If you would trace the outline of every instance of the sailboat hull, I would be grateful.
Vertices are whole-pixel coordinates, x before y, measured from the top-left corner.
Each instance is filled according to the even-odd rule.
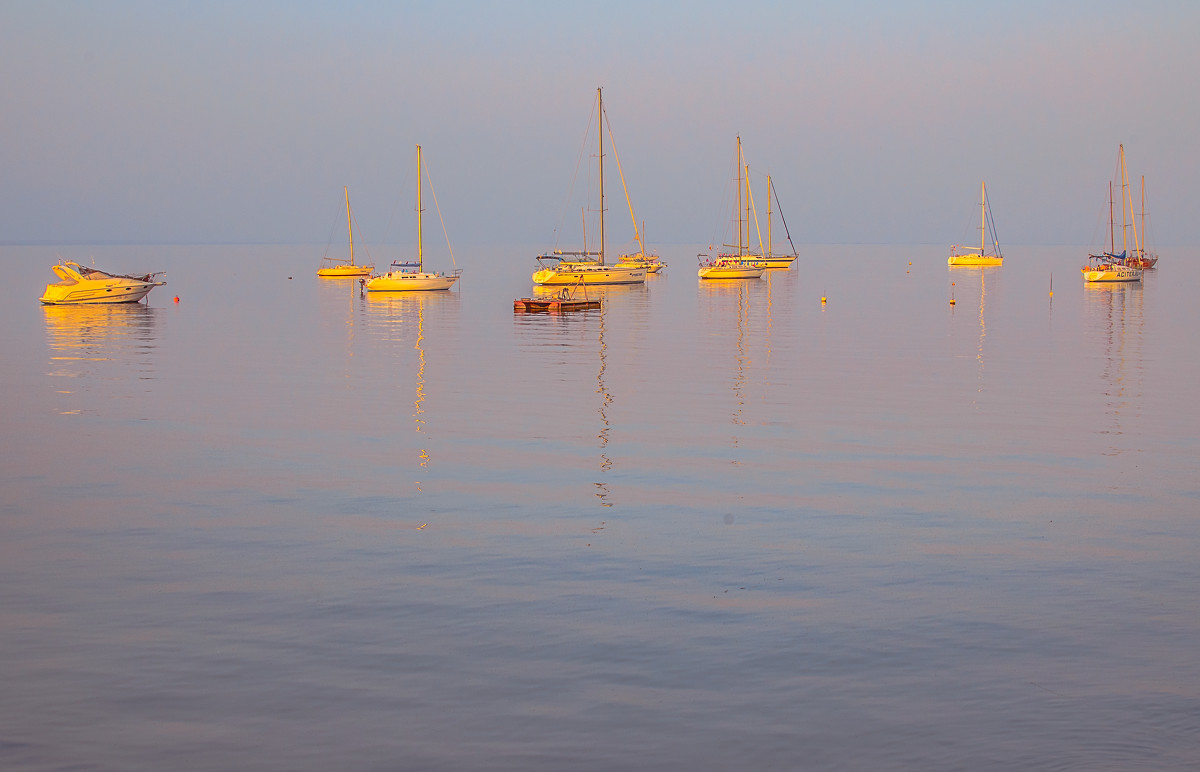
[[[339,265],[323,267],[318,269],[317,274],[320,277],[348,277],[365,276],[369,275],[373,272],[374,266],[370,265],[357,265],[347,264],[345,265]]]
[[[752,279],[761,277],[766,269],[741,261],[723,261],[719,260],[711,264],[703,265],[698,269],[698,278],[711,280],[718,279]]]
[[[450,289],[459,277],[455,275],[450,275],[427,273],[395,272],[389,272],[366,281],[365,289],[370,292],[438,291]]]
[[[1128,266],[1110,265],[1093,268],[1086,268],[1082,269],[1085,281],[1094,283],[1105,282],[1133,282],[1142,280],[1142,269]]]
[[[755,257],[743,258],[750,264],[756,267],[766,269],[789,269],[796,259],[796,256],[770,256],[758,258]]]
[[[1001,266],[1003,263],[1003,258],[999,256],[961,255],[951,255],[948,259],[948,266],[973,266],[977,267],[996,266]]]
[[[647,275],[647,268],[634,265],[612,265],[602,264],[586,265],[567,263],[560,263],[557,267],[541,269],[532,274],[533,283],[541,285],[570,285],[583,284],[590,285],[613,284],[629,284],[644,283]]]

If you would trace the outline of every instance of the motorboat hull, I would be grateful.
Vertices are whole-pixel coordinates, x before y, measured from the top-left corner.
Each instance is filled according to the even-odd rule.
[[[48,284],[39,302],[45,305],[88,304],[119,304],[140,302],[154,287],[165,285],[166,281],[153,281],[153,273],[141,278],[129,276],[114,275],[95,269],[82,267],[70,262],[53,266],[54,271],[63,281]]]

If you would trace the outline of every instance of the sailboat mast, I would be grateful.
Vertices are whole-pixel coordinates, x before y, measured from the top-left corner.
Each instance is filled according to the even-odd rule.
[[[981,222],[980,226],[981,236],[980,235],[981,243],[980,252],[982,257],[985,253],[986,234],[985,231],[985,208],[986,194],[985,181],[981,181]]]
[[[349,243],[350,265],[354,265],[353,241],[351,215],[348,197],[348,186],[344,186],[344,190],[346,206]]]
[[[773,253],[772,220],[773,210],[771,177],[767,175],[768,216],[768,248],[766,257],[770,257]]]
[[[1114,229],[1113,206],[1113,188],[1111,179],[1109,184],[1110,200],[1110,254],[1115,254],[1115,240]]]
[[[602,89],[598,87],[598,118],[599,164],[600,202],[600,264],[605,264],[605,235],[604,221],[605,207],[604,172],[603,125],[603,114]]]
[[[1123,227],[1122,231],[1123,237],[1123,251],[1127,251],[1127,238],[1128,218],[1126,206],[1127,192],[1127,183],[1123,145],[1122,143],[1119,147],[1120,167],[1122,186],[1122,219]]]
[[[1123,201],[1123,212],[1127,205],[1129,223],[1133,230],[1135,249],[1138,249],[1140,244],[1138,230],[1138,225],[1133,213],[1132,205],[1131,190],[1128,190]],[[1128,189],[1128,177],[1124,162],[1123,147],[1122,145],[1122,170],[1123,186]]]
[[[740,257],[743,253],[742,226],[742,159],[740,135],[737,135],[737,167],[738,179],[737,183],[738,197],[737,211],[738,219],[738,256]]]
[[[745,164],[746,174],[746,255],[750,254],[750,164]],[[762,233],[758,234],[758,247],[762,248]]]
[[[422,188],[421,146],[417,144],[417,199],[418,221],[418,257],[419,271],[423,271],[423,217]]]
[[[1141,224],[1142,228],[1141,243],[1138,249],[1140,254],[1144,254],[1145,250],[1145,237],[1146,233],[1145,226],[1145,203],[1144,174],[1141,178],[1140,192],[1141,196]]]

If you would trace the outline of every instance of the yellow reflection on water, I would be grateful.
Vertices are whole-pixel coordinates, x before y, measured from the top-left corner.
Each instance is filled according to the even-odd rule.
[[[53,363],[48,375],[66,377],[80,377],[90,372],[89,363],[116,361],[146,365],[157,344],[157,310],[140,303],[125,304],[65,305],[42,306],[46,332],[46,340],[51,353],[49,359]]]
[[[435,309],[458,306],[458,294],[450,292],[418,292],[376,293],[366,292],[358,296],[364,310],[365,327],[369,336],[387,342],[410,343],[416,355],[416,366],[413,378],[411,414],[414,432],[420,436],[416,450],[416,470],[419,472],[428,468],[433,459],[429,444],[427,411],[428,385],[427,381],[426,316]],[[413,480],[417,492],[423,492],[421,480]]]
[[[1143,287],[1140,281],[1115,283],[1085,283],[1085,310],[1088,332],[1099,337],[1103,350],[1103,364],[1101,377],[1105,385],[1105,403],[1106,425],[1100,432],[1108,437],[1109,443],[1104,455],[1117,456],[1125,450],[1120,439],[1125,433],[1125,421],[1139,417],[1141,412],[1141,374],[1143,363],[1144,324],[1143,311]]]

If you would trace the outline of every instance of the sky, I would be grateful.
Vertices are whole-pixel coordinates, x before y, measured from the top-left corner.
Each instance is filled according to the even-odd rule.
[[[881,2],[546,2],[80,2],[0,0],[0,243],[326,243],[344,220],[343,185],[348,187],[362,238],[397,244],[414,238],[414,146],[421,143],[445,225],[454,244],[577,245],[571,200],[596,152],[584,143],[600,86],[625,178],[651,245],[711,243],[726,234],[736,135],[741,136],[757,197],[770,173],[794,241],[803,244],[843,243],[946,244],[977,238],[979,182],[985,179],[1001,243],[1095,245],[1107,240],[1108,185],[1123,143],[1134,196],[1144,174],[1152,245],[1200,244],[1194,181],[1200,176],[1200,45],[1200,5],[1190,1]],[[610,245],[626,242],[632,231],[616,175],[608,168]]]

